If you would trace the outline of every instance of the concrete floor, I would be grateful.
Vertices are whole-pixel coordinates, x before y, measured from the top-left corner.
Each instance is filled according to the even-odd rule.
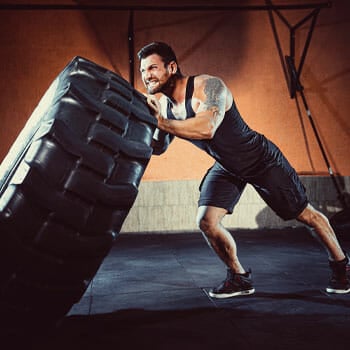
[[[324,290],[328,281],[329,273],[326,253],[303,227],[273,230],[243,230],[234,232],[243,266],[252,268],[256,291],[254,295],[223,300],[213,300],[207,294],[207,290],[224,280],[226,272],[225,267],[207,245],[200,233],[156,234],[120,234],[114,246],[81,300],[52,332],[21,339],[7,339],[8,343],[3,349],[89,349],[97,350],[111,349],[218,349],[222,346],[231,349],[319,349],[347,349],[350,343],[350,295],[328,295]],[[345,232],[339,236],[344,248],[350,251],[350,231],[348,237]]]

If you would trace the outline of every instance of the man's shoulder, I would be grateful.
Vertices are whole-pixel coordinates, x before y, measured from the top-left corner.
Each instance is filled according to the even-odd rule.
[[[217,76],[206,74],[199,74],[194,76],[195,80],[199,82],[204,82],[211,79],[215,79],[222,80]]]
[[[196,77],[194,81],[195,87],[203,87],[209,82],[215,82],[213,81],[219,82],[222,84],[224,84],[223,80],[220,77],[207,74],[202,74],[194,76]]]
[[[203,74],[196,76],[194,83],[194,97],[196,97],[200,99],[206,98],[208,91],[214,91],[217,93],[228,93],[228,90],[226,85],[222,79],[220,77],[207,74]]]

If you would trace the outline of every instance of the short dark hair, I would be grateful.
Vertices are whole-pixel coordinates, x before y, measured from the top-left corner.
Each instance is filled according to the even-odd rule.
[[[167,44],[163,42],[153,42],[149,44],[148,44],[141,49],[137,54],[139,60],[143,59],[153,54],[157,54],[161,57],[163,62],[164,62],[165,66],[169,64],[170,62],[174,61],[178,65],[178,64],[176,56],[174,50]],[[178,66],[177,75],[181,75],[180,69],[179,66]]]

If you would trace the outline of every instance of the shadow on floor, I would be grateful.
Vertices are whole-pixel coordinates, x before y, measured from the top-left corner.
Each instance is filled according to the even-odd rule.
[[[277,314],[273,312],[262,312],[251,310],[238,310],[228,307],[219,308],[195,308],[187,310],[159,311],[150,311],[138,309],[118,311],[113,313],[87,316],[71,316],[66,318],[56,330],[48,334],[37,337],[12,341],[10,349],[18,348],[49,349],[55,350],[62,349],[86,349],[97,350],[114,348],[121,349],[209,349],[222,347],[235,349],[256,349],[260,347],[279,350],[284,349],[329,349],[331,345],[336,349],[345,349],[350,339],[348,329],[350,320],[335,314],[324,314],[315,312],[314,314]],[[277,295],[277,299],[291,299],[300,298],[314,302],[317,297],[288,295]],[[266,297],[274,299],[271,295],[258,295],[257,299]],[[347,308],[350,307],[348,302],[343,301]]]

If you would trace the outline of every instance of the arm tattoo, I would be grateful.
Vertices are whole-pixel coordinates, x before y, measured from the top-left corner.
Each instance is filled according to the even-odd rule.
[[[204,102],[207,107],[207,110],[212,110],[217,112],[225,106],[225,99],[223,96],[223,92],[225,91],[225,87],[223,83],[219,79],[215,78],[209,78],[206,82],[205,89],[204,87],[204,92],[206,96],[206,100]]]

